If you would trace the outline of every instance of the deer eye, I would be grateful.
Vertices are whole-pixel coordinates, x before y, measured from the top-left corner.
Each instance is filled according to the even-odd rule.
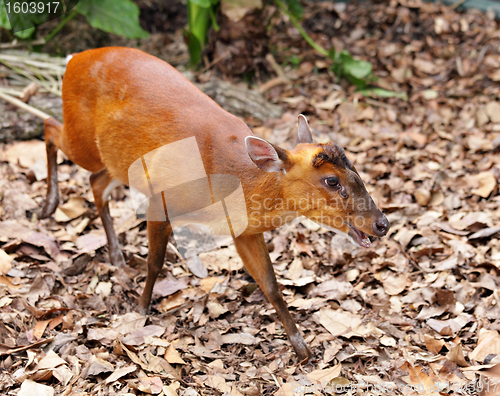
[[[336,177],[329,177],[325,179],[325,183],[327,186],[334,187],[338,187],[340,186],[339,181],[340,180]]]

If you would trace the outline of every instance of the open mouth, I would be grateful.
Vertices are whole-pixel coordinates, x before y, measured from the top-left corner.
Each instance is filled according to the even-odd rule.
[[[369,238],[367,234],[349,224],[349,230],[348,234],[359,246],[367,248],[370,247],[371,243]]]

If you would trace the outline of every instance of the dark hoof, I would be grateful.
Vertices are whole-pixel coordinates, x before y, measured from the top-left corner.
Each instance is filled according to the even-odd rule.
[[[312,357],[312,354],[308,347],[306,346],[305,348],[301,348],[300,352],[296,350],[298,360],[298,364],[303,365],[307,364]]]
[[[307,364],[312,357],[312,356],[309,350],[307,355],[298,355],[298,363],[299,365],[303,365]]]
[[[56,210],[58,206],[58,200],[54,202],[55,201],[51,201],[47,200],[44,206],[40,215],[40,219],[45,219],[50,217]]]
[[[290,337],[290,340],[295,351],[297,355],[298,360],[298,364],[304,364],[308,362],[311,357],[312,359],[312,354],[307,344],[303,338],[300,334],[301,333],[297,333],[296,335]]]
[[[115,252],[110,252],[110,261],[113,266],[122,268],[126,266],[126,263],[123,254],[119,249],[118,252],[114,253]]]

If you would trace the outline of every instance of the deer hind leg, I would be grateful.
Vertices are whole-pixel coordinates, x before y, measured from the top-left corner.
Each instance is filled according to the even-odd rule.
[[[63,125],[53,118],[51,117],[44,121],[45,132],[45,141],[48,167],[47,184],[47,196],[40,218],[47,218],[53,214],[57,208],[59,201],[58,179],[57,174],[57,151],[60,146],[61,135],[63,129]]]
[[[300,361],[305,362],[311,357],[311,353],[304,339],[298,330],[295,322],[291,315],[279,290],[271,260],[262,234],[256,234],[247,236],[240,236],[234,239],[237,250],[246,268],[252,277],[253,277],[275,309],[285,328],[288,337]]]
[[[105,168],[98,172],[91,174],[90,179],[94,197],[95,204],[97,208],[104,227],[108,242],[109,255],[111,264],[118,267],[125,266],[125,261],[119,245],[118,239],[114,230],[113,223],[109,210],[108,200],[109,194],[113,188],[117,187],[121,183],[111,177]]]
[[[172,227],[168,221],[147,221],[148,241],[148,248],[149,248],[147,260],[147,275],[145,287],[139,303],[139,309],[142,314],[146,314],[150,305],[153,288],[159,274],[163,266],[168,241],[172,231]]]

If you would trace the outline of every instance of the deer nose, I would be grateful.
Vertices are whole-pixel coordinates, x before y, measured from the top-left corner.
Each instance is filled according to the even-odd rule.
[[[382,218],[377,220],[373,225],[373,230],[375,235],[379,237],[386,235],[390,227],[390,225],[388,220],[384,215]]]

